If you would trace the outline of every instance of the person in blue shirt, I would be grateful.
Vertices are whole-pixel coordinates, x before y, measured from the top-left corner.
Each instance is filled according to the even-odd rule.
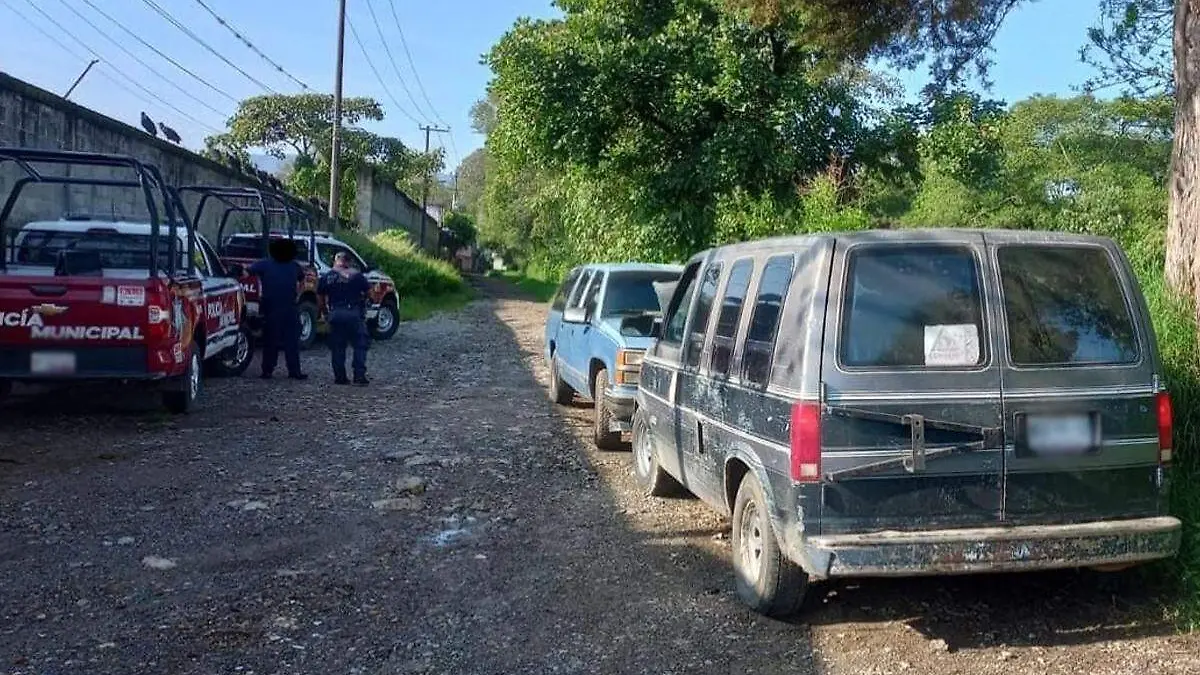
[[[289,239],[278,238],[272,240],[268,246],[270,257],[257,261],[250,266],[248,271],[258,278],[261,290],[260,303],[260,314],[263,320],[263,339],[261,373],[262,379],[270,379],[276,367],[280,348],[284,353],[289,379],[304,380],[308,378],[301,370],[299,351],[300,320],[297,305],[298,286],[304,275],[303,268],[295,259],[297,251],[296,243]]]
[[[319,279],[318,293],[324,301],[330,329],[328,336],[331,352],[332,366],[336,384],[350,384],[346,371],[346,352],[348,344],[353,350],[352,361],[354,384],[364,386],[368,384],[366,376],[366,356],[368,341],[365,313],[370,285],[365,276],[359,271],[351,267],[349,254],[340,252],[335,255],[333,268]]]

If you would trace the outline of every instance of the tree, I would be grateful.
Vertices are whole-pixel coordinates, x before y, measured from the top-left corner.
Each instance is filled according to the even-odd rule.
[[[444,231],[442,245],[448,248],[453,252],[465,246],[470,246],[476,242],[476,230],[473,217],[461,212],[450,212],[443,219],[442,226]]]
[[[483,196],[486,182],[486,152],[485,148],[479,148],[463,158],[457,169],[458,210],[478,217],[478,207]]]
[[[1088,30],[1088,42],[1080,51],[1082,61],[1096,69],[1097,75],[1084,84],[1085,91],[1096,92],[1119,87],[1124,93],[1141,97],[1173,96],[1174,90],[1172,49],[1175,0],[1101,0],[1101,12],[1099,23]]]
[[[485,136],[489,135],[496,125],[498,105],[495,96],[490,92],[487,98],[476,101],[472,106],[469,112],[472,129],[477,133]]]
[[[242,101],[227,123],[228,131],[210,138],[207,142],[215,146],[237,148],[260,147],[273,156],[283,160],[289,149],[296,154],[316,159],[323,154],[326,161],[331,141],[333,96],[323,94],[300,94],[294,95],[272,94],[252,97]],[[378,121],[384,117],[381,105],[373,99],[364,97],[352,97],[343,100],[342,124],[351,127],[365,120]]]
[[[1200,317],[1200,0],[1177,0],[1174,15],[1173,39],[1175,106],[1174,141],[1171,160],[1166,261],[1167,280],[1173,288],[1191,298],[1196,315]]]

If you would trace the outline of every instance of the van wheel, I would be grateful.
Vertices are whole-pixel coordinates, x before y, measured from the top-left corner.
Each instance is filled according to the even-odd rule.
[[[597,374],[593,384],[594,418],[594,440],[597,448],[608,451],[621,450],[621,432],[610,430],[614,422],[614,415],[607,405],[605,394],[608,384],[607,370],[601,368]]]
[[[743,602],[756,612],[772,617],[782,618],[795,614],[801,605],[808,583],[807,574],[783,555],[769,520],[768,506],[761,485],[753,473],[747,473],[741,483],[735,501],[733,516],[731,541],[737,593]]]
[[[252,361],[254,346],[253,337],[247,324],[243,322],[239,327],[235,344],[229,347],[212,360],[212,371],[215,376],[224,377],[236,377],[242,375],[247,369]]]
[[[310,301],[302,300],[297,305],[300,326],[299,343],[300,349],[306,350],[312,347],[316,343],[317,327],[319,316],[318,309],[316,305]]]
[[[163,403],[168,411],[175,414],[186,414],[192,410],[199,395],[201,384],[201,365],[198,346],[192,348],[187,368],[183,376],[173,383],[173,388],[163,393]]]
[[[645,496],[660,497],[675,496],[683,491],[682,486],[658,464],[650,432],[642,413],[639,411],[634,414],[632,439],[634,460],[634,472]]]
[[[550,361],[550,377],[549,392],[551,400],[557,404],[562,405],[569,405],[573,400],[574,393],[570,386],[563,381],[559,374],[557,360],[552,353]]]

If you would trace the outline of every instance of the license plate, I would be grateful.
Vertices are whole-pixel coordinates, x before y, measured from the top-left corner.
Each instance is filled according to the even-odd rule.
[[[32,373],[40,375],[59,375],[74,374],[76,370],[76,354],[69,352],[33,352],[31,356],[30,367]]]
[[[1095,429],[1092,416],[1085,414],[1077,415],[1028,415],[1025,428],[1028,448],[1034,453],[1048,455],[1061,455],[1082,454],[1092,449],[1095,445]]]

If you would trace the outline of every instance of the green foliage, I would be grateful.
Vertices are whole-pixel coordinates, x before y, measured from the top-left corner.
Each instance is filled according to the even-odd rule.
[[[452,251],[475,243],[477,235],[474,220],[470,215],[460,212],[449,212],[443,219],[442,227],[447,231],[443,236],[442,245],[447,247]]]
[[[1088,31],[1088,42],[1081,50],[1081,59],[1097,71],[1097,75],[1084,84],[1087,91],[1098,91],[1116,87],[1132,95],[1153,97],[1170,96],[1174,93],[1174,58],[1172,48],[1175,0],[1101,0],[1101,20]]]
[[[338,236],[352,246],[364,257],[371,260],[395,281],[403,305],[411,299],[427,299],[458,295],[466,292],[467,288],[457,270],[447,262],[432,258],[418,251],[406,232],[399,230],[389,230],[369,236],[350,231],[339,231]]]

